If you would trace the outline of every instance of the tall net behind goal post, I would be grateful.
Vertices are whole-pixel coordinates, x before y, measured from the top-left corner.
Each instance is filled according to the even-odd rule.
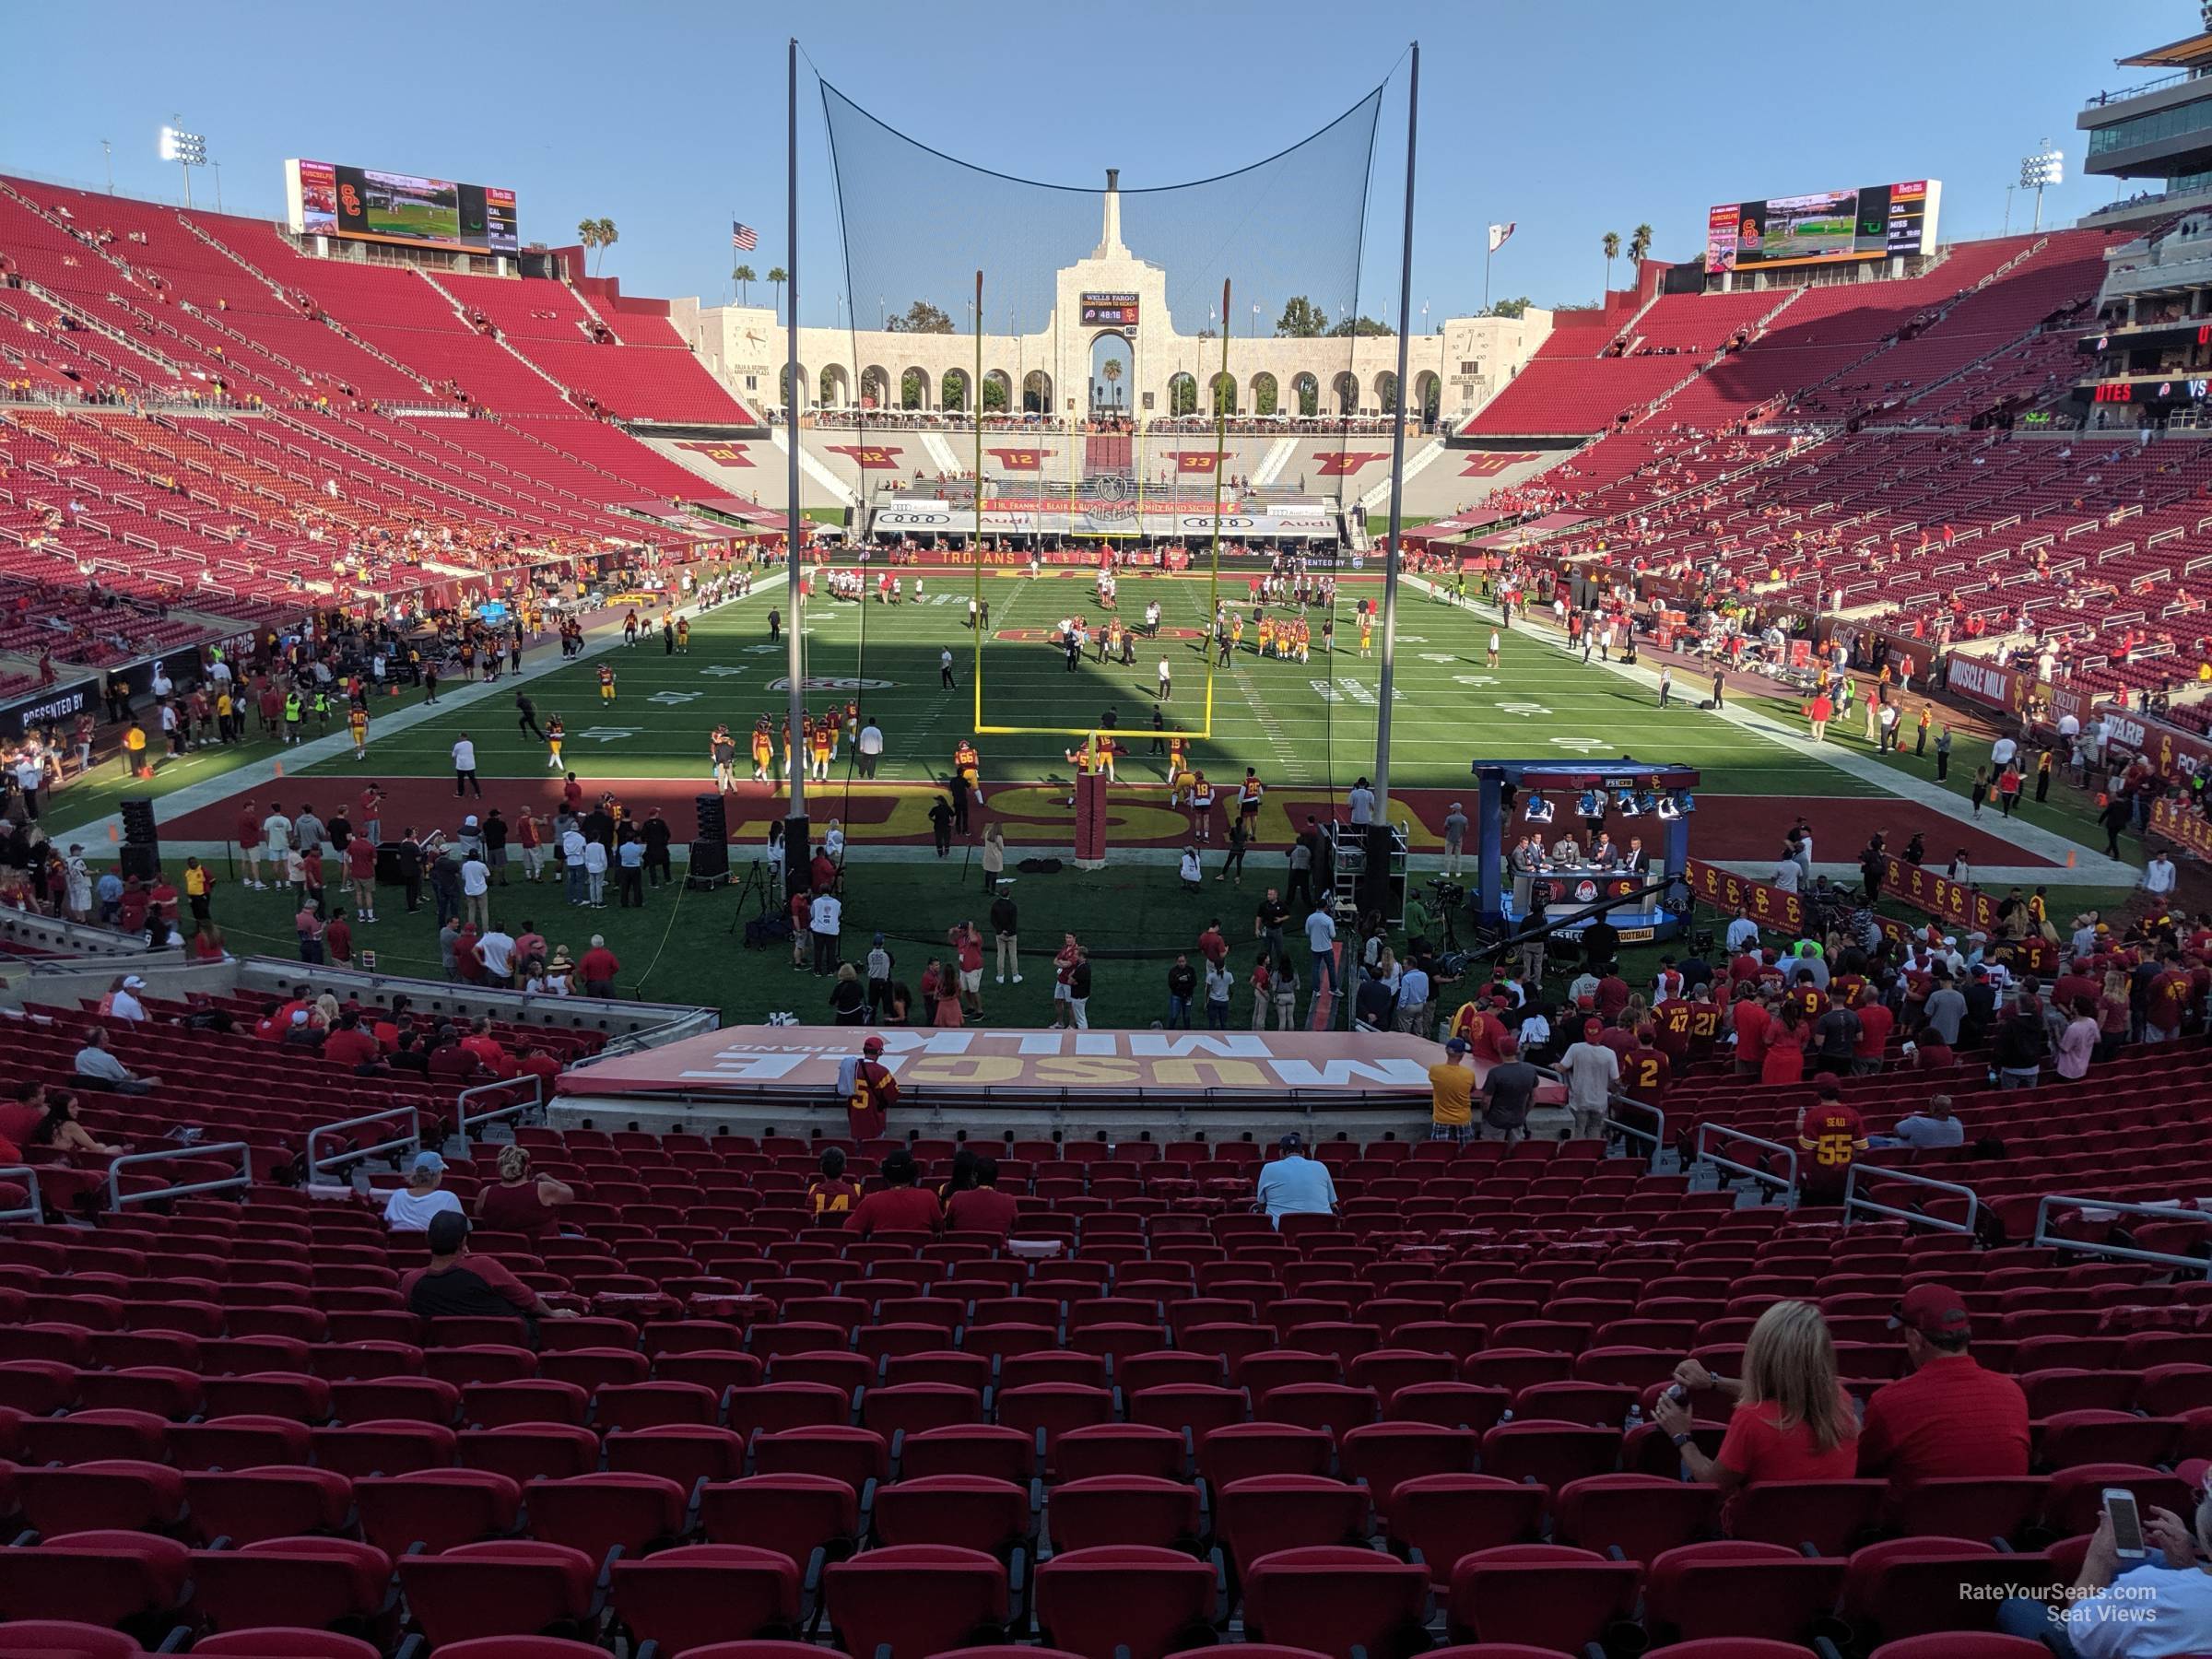
[[[1265,564],[1236,556],[1251,543],[1296,533],[1329,542],[1300,457],[1344,441],[1368,396],[1355,370],[1363,234],[1382,87],[1302,142],[1237,171],[1175,186],[1048,184],[953,158],[897,131],[824,81],[821,86],[842,243],[855,424],[912,437],[939,479],[855,470],[862,531],[904,528],[969,559],[971,598],[986,603],[985,567],[1083,568],[1107,547],[1142,548],[1188,574],[1163,601],[1162,628],[1195,634],[1204,693],[1198,723],[1177,717],[1170,728],[1198,739],[1213,735],[1215,655],[1206,641],[1221,603],[1225,552],[1238,579]],[[971,641],[975,732],[1087,737],[1098,724],[1084,686],[1012,674],[994,706],[983,650],[994,622]],[[1065,607],[1089,608],[1055,588],[1018,635],[1057,625]]]

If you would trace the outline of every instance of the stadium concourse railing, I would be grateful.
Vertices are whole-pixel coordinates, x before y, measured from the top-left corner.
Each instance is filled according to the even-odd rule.
[[[1900,1219],[1912,1224],[1972,1237],[1983,1207],[1977,1194],[1967,1186],[1887,1166],[1854,1163],[1846,1178],[1842,1206],[1847,1224],[1862,1214]],[[1967,1202],[1964,1219],[1957,1222],[1916,1210],[1896,1206],[1859,1194],[1862,1175],[1869,1187],[1878,1182],[1894,1182],[1963,1198]]]
[[[319,1177],[335,1174],[342,1167],[361,1159],[385,1154],[416,1152],[422,1146],[420,1108],[405,1104],[312,1127],[306,1134],[305,1171],[309,1185],[315,1185]],[[366,1146],[354,1145],[347,1131],[387,1123],[405,1127],[406,1133]],[[331,1136],[342,1137],[342,1149],[330,1157],[318,1157],[317,1145]]]
[[[1778,1192],[1794,1194],[1798,1186],[1799,1156],[1796,1148],[1710,1122],[1700,1124],[1694,1144],[1692,1163],[1708,1164],[1771,1187]],[[1771,1170],[1742,1162],[1724,1156],[1712,1148],[1715,1142],[1724,1142],[1733,1146],[1748,1146],[1781,1156],[1786,1161],[1787,1176],[1777,1176]]]
[[[2198,1208],[2171,1205],[2140,1204],[2088,1196],[2054,1194],[2042,1195],[2038,1205],[2035,1231],[2031,1242],[2038,1247],[2077,1252],[2107,1259],[2140,1262],[2181,1269],[2212,1279],[2212,1258],[2183,1255],[2093,1241],[2069,1239],[2052,1230],[2061,1211],[2099,1218],[2129,1215],[2203,1228],[2212,1214]]]
[[[19,1183],[25,1190],[27,1196],[24,1206],[0,1209],[0,1222],[24,1220],[37,1222],[45,1219],[38,1171],[35,1166],[20,1165],[0,1167],[0,1182]]]
[[[167,1201],[188,1195],[251,1187],[253,1180],[252,1149],[246,1142],[221,1142],[177,1147],[156,1151],[124,1155],[113,1159],[109,1166],[109,1209],[119,1213],[133,1205]],[[145,1170],[153,1165],[185,1160],[199,1160],[235,1155],[238,1161],[238,1172],[206,1181],[190,1181],[127,1194],[123,1190],[123,1176],[126,1170]]]
[[[484,1124],[519,1119],[542,1111],[546,1101],[543,1081],[535,1073],[513,1078],[475,1086],[462,1090],[457,1098],[455,1133],[465,1156]],[[471,1100],[493,1098],[500,1096],[500,1102],[483,1112],[471,1113]],[[514,1090],[527,1086],[527,1097],[518,1100],[507,1099]]]

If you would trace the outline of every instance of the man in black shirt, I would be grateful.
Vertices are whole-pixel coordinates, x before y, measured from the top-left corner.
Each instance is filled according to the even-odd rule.
[[[540,741],[545,741],[545,735],[537,722],[534,701],[524,691],[518,689],[514,697],[514,704],[518,711],[518,731],[528,731]]]
[[[1594,972],[1602,971],[1605,966],[1615,959],[1620,942],[1619,932],[1602,912],[1583,928],[1582,937],[1585,960]]]
[[[1355,994],[1355,1016],[1359,1028],[1385,1033],[1393,1029],[1397,996],[1388,982],[1371,967]]]
[[[1016,984],[1022,982],[1018,967],[1018,921],[1017,907],[1009,893],[1002,888],[991,904],[989,915],[996,940],[996,982],[1005,983],[1010,973]]]
[[[495,806],[488,813],[481,827],[487,863],[490,879],[499,885],[506,885],[508,855],[509,827],[500,809]]]
[[[1283,952],[1283,932],[1289,916],[1289,911],[1280,899],[1277,888],[1271,886],[1266,890],[1255,912],[1254,937],[1262,941],[1271,961],[1281,959]]]
[[[1168,1029],[1189,1029],[1191,1002],[1197,984],[1197,975],[1185,955],[1179,953],[1167,973],[1167,985],[1170,1000],[1168,1016],[1165,1023]]]
[[[654,807],[642,826],[647,879],[654,886],[664,885],[672,879],[671,854],[672,833],[661,808]]]
[[[465,1243],[471,1228],[465,1215],[447,1210],[432,1216],[425,1233],[431,1258],[429,1265],[405,1275],[400,1288],[410,1311],[424,1320],[441,1317],[512,1318],[535,1345],[539,1319],[574,1317],[574,1310],[553,1309],[495,1259],[474,1259]]]

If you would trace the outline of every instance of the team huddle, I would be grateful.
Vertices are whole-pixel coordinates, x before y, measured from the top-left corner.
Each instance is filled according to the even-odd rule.
[[[857,701],[848,700],[842,711],[828,710],[804,717],[799,732],[800,748],[806,759],[807,782],[827,782],[834,767],[841,740],[856,740],[861,725]],[[759,715],[748,738],[752,782],[770,783],[794,776],[794,753],[793,726],[787,715],[779,729],[770,715]],[[718,793],[736,789],[736,743],[728,723],[720,723],[710,733],[709,744],[713,780]],[[781,770],[776,770],[780,736]]]

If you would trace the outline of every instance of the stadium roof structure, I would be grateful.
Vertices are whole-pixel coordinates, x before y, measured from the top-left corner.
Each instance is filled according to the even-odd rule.
[[[2202,65],[2212,65],[2212,31],[2205,31],[2170,43],[2115,60],[2117,65],[2176,69]]]

